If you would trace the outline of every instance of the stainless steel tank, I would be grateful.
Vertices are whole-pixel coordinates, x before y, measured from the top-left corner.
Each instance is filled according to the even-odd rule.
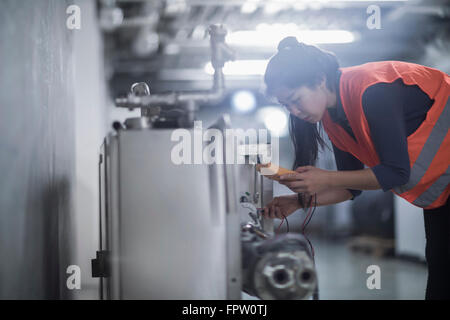
[[[172,130],[131,129],[119,131],[107,137],[103,146],[100,164],[101,206],[101,246],[98,257],[92,264],[102,278],[102,298],[113,299],[241,299],[239,219],[236,208],[234,171],[225,165],[176,165],[171,160],[171,153],[174,143],[171,139]]]

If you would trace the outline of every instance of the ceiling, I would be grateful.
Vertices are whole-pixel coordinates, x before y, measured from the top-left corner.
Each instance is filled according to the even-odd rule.
[[[263,23],[269,26],[295,24],[302,36],[302,30],[348,30],[356,36],[355,41],[350,43],[318,44],[322,48],[336,53],[342,67],[378,60],[404,60],[415,62],[425,55],[429,46],[439,44],[448,50],[450,23],[450,1],[305,1],[279,0],[275,1],[215,0],[178,0],[128,1],[98,0],[99,21],[103,31],[107,75],[113,97],[126,93],[133,82],[142,81],[149,83],[152,92],[207,89],[212,85],[212,77],[203,70],[210,57],[208,26],[212,24],[223,24],[230,33],[247,30],[254,30]],[[230,46],[235,50],[237,60],[268,59],[277,49],[273,46],[247,46],[238,43]],[[241,87],[258,88],[261,84],[261,75],[251,76],[226,76],[227,87],[232,89]],[[379,8],[381,29],[369,29],[368,22],[374,11],[367,10],[370,5],[375,5]]]

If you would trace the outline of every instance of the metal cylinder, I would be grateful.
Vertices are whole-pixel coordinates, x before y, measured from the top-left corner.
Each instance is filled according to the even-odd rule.
[[[256,236],[252,237],[243,237],[242,247],[243,267],[243,290],[249,294],[256,296],[262,299],[279,299],[288,300],[307,299],[311,297],[316,287],[317,283],[316,273],[314,265],[308,245],[304,237],[298,234],[287,234],[264,240]]]

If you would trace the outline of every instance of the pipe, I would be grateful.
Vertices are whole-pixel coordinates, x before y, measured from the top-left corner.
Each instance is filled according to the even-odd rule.
[[[160,94],[137,96],[132,92],[125,98],[115,98],[116,106],[132,109],[137,108],[150,108],[156,106],[170,106],[182,104],[188,104],[193,102],[202,104],[207,103],[217,103],[223,98],[225,90],[225,83],[222,69],[226,61],[234,59],[234,55],[231,49],[225,43],[226,29],[220,25],[211,25],[209,29],[211,48],[211,61],[214,68],[213,86],[211,91],[176,92]]]

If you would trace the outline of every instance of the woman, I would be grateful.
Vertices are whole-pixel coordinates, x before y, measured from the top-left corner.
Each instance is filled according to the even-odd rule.
[[[277,53],[270,59],[264,78],[268,94],[274,97],[290,111],[290,133],[295,149],[295,174],[282,176],[280,182],[299,195],[276,197],[263,211],[267,217],[283,218],[306,205],[308,199],[313,199],[317,206],[333,204],[354,198],[364,190],[390,190],[411,203],[424,209],[426,240],[426,256],[429,270],[426,294],[426,299],[450,299],[450,206],[449,202],[450,186],[450,136],[449,132],[450,114],[450,76],[438,70],[415,64],[396,61],[375,62],[341,69],[334,55],[316,47],[297,42],[295,37],[287,37],[280,42]],[[331,140],[338,171],[328,171],[314,167],[319,148],[324,146],[319,130],[323,127]]]

